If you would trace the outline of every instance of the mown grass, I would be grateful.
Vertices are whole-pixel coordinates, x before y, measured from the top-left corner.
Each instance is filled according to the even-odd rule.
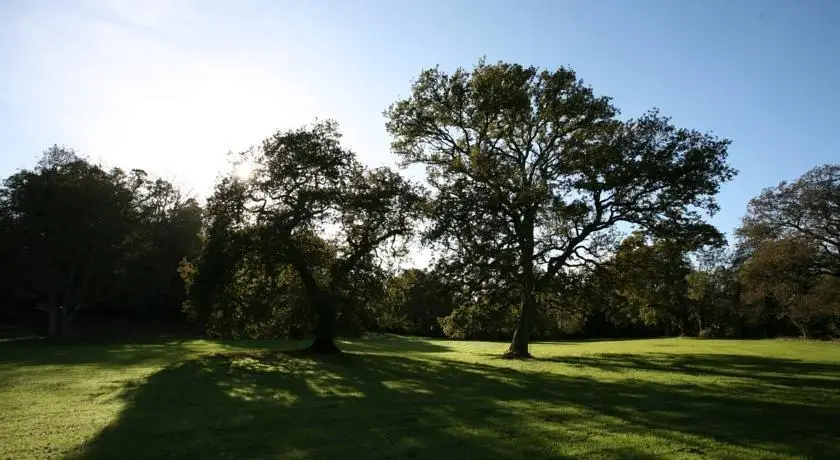
[[[197,458],[323,458],[327,459],[468,458],[840,458],[840,345],[794,341],[730,341],[678,339],[552,343],[534,345],[535,361],[498,360],[505,344],[380,337],[345,342],[346,356],[322,358],[286,351],[302,345],[288,342],[215,342],[198,340],[140,344],[58,345],[39,342],[0,343],[0,458]]]

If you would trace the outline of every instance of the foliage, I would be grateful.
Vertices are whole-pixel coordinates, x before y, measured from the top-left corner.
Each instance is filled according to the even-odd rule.
[[[744,287],[744,301],[755,309],[778,308],[777,315],[787,318],[797,327],[803,337],[819,336],[836,334],[840,317],[840,278],[814,272],[814,260],[818,258],[819,250],[815,244],[811,244],[795,239],[783,239],[763,243],[741,269],[742,280]]]
[[[537,319],[533,337],[547,340],[580,336],[585,328],[587,315],[592,308],[591,304],[584,302],[582,293],[586,289],[584,273],[565,274],[554,279],[554,285],[543,287],[542,291],[537,298]]]
[[[689,330],[690,313],[687,307],[687,286],[686,279],[692,270],[684,247],[667,240],[656,241],[651,244],[647,243],[642,235],[637,234],[625,239],[615,256],[613,269],[617,280],[617,292],[625,301],[638,319],[646,325],[660,325],[667,335],[686,335]]]
[[[422,336],[440,337],[445,332],[441,329],[440,320],[452,313],[454,307],[456,292],[442,281],[438,272],[415,269],[408,269],[388,278],[385,289],[386,294],[377,313],[377,327],[383,331]]]
[[[792,183],[783,182],[775,187],[766,189],[757,197],[750,201],[744,224],[739,231],[743,246],[755,249],[764,242],[791,238],[806,241],[813,246],[814,253],[811,262],[812,272],[840,278],[840,165],[822,165],[809,171]]]
[[[388,168],[367,169],[358,162],[353,152],[341,146],[337,124],[328,121],[291,131],[280,131],[265,140],[262,145],[243,153],[243,159],[253,165],[253,172],[246,181],[231,177],[221,180],[208,205],[209,222],[207,244],[198,269],[195,294],[188,307],[197,312],[214,311],[227,317],[241,311],[232,300],[248,296],[238,284],[237,275],[247,284],[256,282],[253,278],[264,276],[264,280],[256,285],[270,284],[272,289],[283,289],[284,284],[277,282],[278,271],[289,267],[296,275],[303,295],[294,298],[305,302],[314,320],[315,349],[337,351],[332,341],[338,331],[356,332],[373,319],[365,319],[365,307],[383,295],[381,264],[402,252],[406,239],[411,233],[423,199],[420,189]],[[280,299],[273,299],[264,308],[277,309]],[[239,268],[246,255],[254,258],[244,269]],[[206,314],[197,313],[200,318],[207,318]]]
[[[409,93],[385,111],[394,151],[405,165],[425,165],[431,195],[389,168],[367,168],[342,142],[336,123],[328,121],[274,134],[237,157],[251,169],[251,176],[223,175],[203,208],[170,183],[138,169],[107,169],[64,147],[52,146],[31,169],[21,169],[3,180],[0,190],[0,323],[30,323],[42,335],[84,335],[79,318],[121,318],[128,322],[194,320],[205,336],[231,338],[315,337],[314,350],[337,351],[333,337],[372,331],[465,339],[512,340],[507,357],[527,357],[530,339],[691,335],[710,337],[840,337],[840,165],[819,165],[796,180],[765,189],[750,202],[731,254],[721,233],[703,220],[716,211],[715,193],[736,173],[726,162],[729,141],[675,126],[655,109],[635,119],[621,118],[609,98],[597,95],[569,69],[546,70],[506,63],[488,64],[482,60],[471,70],[424,70]],[[422,249],[432,252],[432,264],[422,269],[397,270],[413,236],[423,234]],[[88,321],[99,334],[113,326]]]
[[[393,104],[386,112],[388,130],[394,138],[392,148],[408,164],[425,164],[435,195],[429,210],[433,225],[427,237],[437,242],[453,271],[477,290],[488,284],[515,289],[521,294],[519,319],[509,356],[527,356],[529,339],[537,311],[537,293],[568,267],[596,261],[612,240],[609,230],[622,221],[662,234],[704,230],[701,211],[714,212],[717,208],[713,198],[722,182],[729,180],[735,173],[725,162],[728,142],[694,131],[676,128],[655,110],[635,120],[621,121],[609,98],[596,96],[568,69],[546,70],[505,63],[490,65],[482,61],[471,71],[460,69],[450,75],[436,68],[423,71],[413,85],[411,95]]]
[[[743,334],[742,315],[740,308],[740,285],[737,271],[732,265],[726,254],[718,250],[708,250],[705,255],[706,260],[702,261],[704,254],[700,254],[701,262],[687,277],[688,299],[697,315],[698,326],[699,330],[698,336],[705,337],[721,336],[732,337],[738,337]]]
[[[522,296],[515,288],[484,293],[474,291],[467,289],[455,290],[455,306],[450,315],[439,319],[445,336],[452,338],[472,339],[510,340],[517,326],[517,312],[515,307]],[[586,310],[591,307],[581,301],[578,291],[581,287],[579,278],[569,276],[565,276],[557,279],[552,288],[546,288],[536,297],[537,313],[537,321],[533,334],[535,338],[552,339],[568,337],[580,333],[584,325]]]
[[[766,189],[750,203],[743,225],[738,231],[740,251],[744,260],[741,269],[741,280],[744,286],[744,301],[752,318],[773,317],[786,319],[793,323],[803,336],[820,335],[837,335],[840,330],[840,248],[840,171],[840,165],[824,165],[812,169],[792,183],[782,182],[778,186]]]
[[[583,311],[590,313],[587,322],[593,322],[586,331],[591,334],[605,334],[605,329],[613,335],[695,335],[706,326],[717,323],[711,312],[713,308],[707,303],[717,303],[720,299],[704,298],[702,302],[694,299],[699,281],[706,280],[706,273],[692,266],[690,255],[701,249],[695,246],[703,240],[682,240],[670,238],[651,239],[641,232],[635,232],[623,240],[614,255],[603,262],[598,268],[583,276],[583,285],[576,291],[584,304]],[[721,251],[718,247],[708,246],[707,251]]]
[[[511,314],[512,310],[509,304],[504,304],[484,298],[472,300],[467,300],[461,303],[447,316],[440,319],[440,324],[444,335],[451,338],[462,339],[487,339],[498,340],[509,338],[512,332],[515,322]]]
[[[31,314],[33,304],[59,317],[61,324],[52,323],[63,335],[69,335],[72,318],[82,310],[137,316],[171,317],[178,312],[184,291],[176,270],[181,259],[192,255],[196,250],[201,214],[196,200],[184,198],[178,190],[166,181],[150,178],[141,170],[124,171],[119,169],[106,170],[66,148],[55,146],[46,151],[34,169],[24,169],[8,177],[0,188],[0,224],[3,234],[0,250],[4,257],[0,289],[6,299],[7,316],[23,318]]]

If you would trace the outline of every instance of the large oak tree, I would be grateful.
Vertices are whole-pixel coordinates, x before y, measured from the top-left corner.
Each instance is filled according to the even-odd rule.
[[[655,110],[633,120],[622,121],[609,98],[596,96],[570,69],[545,70],[508,63],[488,64],[482,61],[471,71],[460,69],[450,75],[436,68],[423,71],[413,85],[411,95],[394,103],[386,112],[388,132],[393,136],[393,148],[406,164],[424,164],[435,196],[431,207],[432,227],[428,236],[439,243],[450,267],[459,267],[464,278],[502,280],[521,294],[521,310],[508,357],[529,357],[528,346],[536,315],[538,291],[565,269],[599,259],[607,231],[623,221],[663,234],[701,227],[703,214],[718,209],[713,198],[721,184],[736,173],[726,163],[728,141],[695,131],[677,128]]]
[[[412,230],[423,200],[422,190],[389,168],[368,169],[361,165],[353,152],[341,145],[337,124],[327,120],[296,130],[278,132],[264,140],[262,144],[246,153],[246,158],[253,163],[253,171],[247,180],[228,179],[217,188],[217,193],[228,196],[224,201],[237,209],[219,215],[228,215],[240,225],[252,228],[263,261],[270,266],[291,266],[299,277],[308,304],[315,316],[315,335],[312,350],[320,352],[338,352],[333,340],[337,333],[336,324],[338,314],[354,301],[353,289],[366,279],[384,257],[400,252]]]

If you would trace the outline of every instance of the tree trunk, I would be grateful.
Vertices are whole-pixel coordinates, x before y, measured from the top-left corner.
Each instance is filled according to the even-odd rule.
[[[48,314],[48,337],[53,338],[58,336],[58,308],[54,306],[46,310]]]
[[[532,288],[530,291],[523,290],[521,301],[521,309],[518,323],[509,349],[505,352],[504,357],[513,359],[530,358],[529,347],[530,338],[534,323],[534,319],[536,315],[536,299]]]
[[[802,322],[794,321],[794,323],[799,329],[801,334],[801,338],[806,339],[810,339],[811,335],[808,326],[808,322]]]
[[[312,352],[323,354],[332,354],[342,352],[334,342],[335,334],[335,318],[336,312],[333,303],[333,299],[326,290],[319,286],[312,273],[302,257],[297,257],[291,261],[301,279],[310,308],[314,309],[316,315],[315,336],[313,342],[307,349]]]
[[[60,305],[58,310],[59,324],[59,336],[62,338],[69,338],[71,335],[71,327],[70,322],[71,318],[68,306],[66,305]]]
[[[334,342],[335,334],[335,309],[331,297],[319,292],[315,297],[318,303],[315,305],[316,315],[315,335],[313,343],[308,348],[309,350],[316,353],[329,354],[340,353],[341,351]]]
[[[316,337],[311,345],[307,349],[315,353],[322,354],[335,354],[342,353],[341,349],[337,346],[332,338]]]
[[[520,266],[522,270],[521,279],[521,305],[519,319],[511,344],[504,357],[513,359],[530,358],[529,347],[530,338],[536,315],[537,304],[536,299],[536,283],[533,264],[534,250],[534,226],[535,216],[532,211],[524,216],[519,229],[520,243]]]

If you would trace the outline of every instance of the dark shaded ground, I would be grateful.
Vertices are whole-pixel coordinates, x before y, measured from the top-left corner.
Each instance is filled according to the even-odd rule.
[[[521,371],[487,365],[386,355],[346,355],[319,359],[306,354],[282,352],[251,353],[243,352],[188,361],[167,367],[124,393],[128,405],[117,421],[72,455],[76,458],[382,458],[476,458],[658,458],[664,457],[755,458],[770,453],[830,459],[840,458],[840,412],[836,406],[840,366],[744,356],[621,355],[563,358],[562,363],[614,371],[648,369],[664,373],[699,373],[731,379],[719,385],[671,385],[635,379],[610,380]],[[836,397],[819,405],[819,392]]]
[[[67,340],[24,337],[18,339],[5,341],[0,349],[0,362],[24,365],[65,364],[78,364],[93,363],[105,366],[116,366],[129,365],[145,362],[169,362],[189,356],[196,348],[194,338],[140,337],[131,340],[115,340],[102,338],[81,340],[75,339]],[[430,341],[418,338],[382,334],[365,340],[355,340],[351,342],[340,341],[340,348],[349,352],[389,353],[406,354],[447,352],[451,350],[446,341]],[[305,347],[309,341],[243,340],[213,340],[226,346],[245,350],[262,349],[288,350]]]

